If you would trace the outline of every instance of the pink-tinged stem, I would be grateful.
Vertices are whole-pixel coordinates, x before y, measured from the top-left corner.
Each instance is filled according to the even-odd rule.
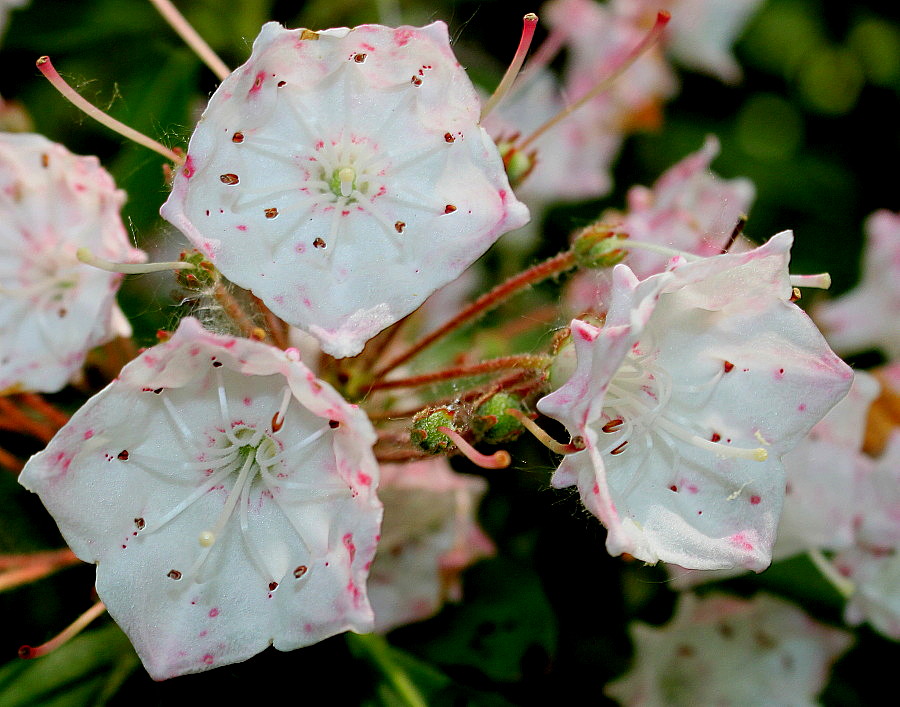
[[[487,469],[498,469],[508,467],[511,462],[511,455],[505,450],[499,450],[491,455],[486,455],[479,452],[470,444],[457,432],[450,428],[445,426],[441,426],[436,429],[449,438],[456,446],[459,451],[471,461],[479,467]]]
[[[377,382],[371,386],[370,390],[377,390],[414,387],[455,379],[474,376],[511,369],[519,369],[540,370],[549,367],[552,360],[549,356],[527,355],[501,357],[471,365],[454,367],[405,378]]]
[[[18,474],[24,467],[24,462],[8,451],[0,447],[0,466]]]
[[[581,451],[585,448],[582,438],[575,437],[569,444],[563,444],[555,440],[529,417],[521,411],[514,408],[508,408],[505,413],[514,417],[539,441],[550,450],[558,454],[563,455],[572,454]]]
[[[660,11],[653,26],[637,46],[632,49],[622,60],[618,65],[614,66],[610,74],[602,80],[583,96],[546,122],[516,147],[519,151],[524,150],[550,129],[567,118],[571,114],[606,90],[639,58],[657,42],[671,17],[668,12]]]
[[[67,566],[80,563],[79,559],[69,550],[37,553],[26,555],[14,555],[0,556],[0,592],[13,588],[39,580]]]
[[[576,265],[574,255],[571,251],[565,251],[556,256],[530,268],[502,283],[476,300],[443,325],[391,360],[374,374],[373,380],[378,381],[388,373],[412,358],[431,344],[503,303],[507,299],[520,290],[570,269]]]
[[[541,69],[550,64],[565,44],[567,36],[567,32],[555,27],[551,31],[535,52],[533,53],[521,75],[521,83],[526,83]]]
[[[533,39],[538,20],[537,14],[529,13],[523,17],[523,28],[519,44],[515,54],[505,74],[492,95],[483,107],[480,120],[484,120],[487,116],[509,92],[522,66]]]
[[[0,570],[8,570],[14,568],[18,568],[27,565],[51,565],[60,567],[81,562],[69,548],[64,549],[34,552],[34,553],[0,555]]]
[[[72,624],[51,640],[39,646],[35,647],[24,645],[19,648],[18,654],[20,658],[31,659],[43,656],[58,648],[76,636],[105,611],[106,607],[102,602],[98,601],[89,609],[80,616]]]
[[[19,397],[23,403],[39,414],[51,423],[60,428],[69,422],[69,415],[64,412],[48,401],[40,395],[35,393],[24,393]]]
[[[126,138],[156,152],[177,164],[181,165],[184,161],[184,157],[173,150],[113,118],[91,104],[79,94],[59,75],[48,56],[43,56],[37,60],[36,65],[38,69],[63,96],[79,109],[102,124]]]
[[[221,82],[232,72],[169,0],[150,0],[160,14]]]

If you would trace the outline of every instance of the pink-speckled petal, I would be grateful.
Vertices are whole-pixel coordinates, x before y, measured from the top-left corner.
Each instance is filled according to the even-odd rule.
[[[451,51],[446,25],[438,22],[423,28],[367,25],[315,33],[266,24],[255,42],[251,58],[220,84],[190,142],[186,166],[176,175],[173,191],[161,212],[230,279],[260,296],[274,313],[317,337],[326,352],[338,357],[357,355],[367,340],[420,305],[433,291],[457,277],[505,232],[524,225],[529,212],[512,194],[496,147],[478,123],[480,107],[475,90]]]
[[[375,435],[365,415],[316,378],[292,350],[284,352],[258,342],[213,334],[186,318],[170,340],[149,349],[125,367],[118,379],[86,403],[42,452],[31,459],[19,477],[23,485],[39,494],[77,556],[97,565],[97,590],[112,616],[128,634],[150,675],[159,680],[243,660],[272,645],[283,651],[301,647],[345,630],[370,631],[374,622],[364,586],[379,534],[381,506],[375,494],[379,471],[371,450]]]
[[[83,246],[100,256],[115,261],[142,262],[146,254],[132,247],[119,213],[126,196],[94,157],[75,156],[62,146],[36,134],[8,133],[0,135],[0,324],[0,393],[24,390],[51,392],[59,391],[79,371],[90,348],[131,331],[114,298],[123,277],[83,265],[76,259],[76,251]]]

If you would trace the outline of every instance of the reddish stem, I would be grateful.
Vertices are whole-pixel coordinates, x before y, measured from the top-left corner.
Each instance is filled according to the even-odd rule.
[[[550,365],[551,360],[548,356],[526,355],[512,355],[482,362],[477,364],[454,367],[405,378],[377,382],[371,386],[370,390],[379,390],[414,387],[460,378],[476,376],[512,368],[523,369],[544,369]]]
[[[463,325],[471,322],[501,304],[511,296],[524,288],[563,272],[575,266],[574,254],[570,251],[565,251],[507,280],[480,297],[439,328],[424,337],[404,352],[392,359],[373,375],[373,379],[376,383],[388,373],[409,360],[436,341],[454,331]]]

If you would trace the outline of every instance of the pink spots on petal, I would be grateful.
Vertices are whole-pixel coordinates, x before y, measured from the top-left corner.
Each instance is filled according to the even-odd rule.
[[[202,660],[204,664],[208,665],[212,665],[214,660],[214,656],[208,653],[203,656]]]
[[[248,92],[248,96],[256,94],[260,91],[265,79],[265,72],[261,71],[257,73],[257,74],[252,87]]]
[[[148,355],[144,355],[142,359],[144,364],[150,367],[156,366],[159,362],[158,358]]]
[[[83,439],[87,440],[91,438],[92,437],[94,433],[92,429],[88,429],[83,435]]]
[[[196,168],[192,156],[188,155],[185,160],[184,166],[182,170],[183,176],[188,179],[192,178],[196,172]]]
[[[750,501],[751,505],[758,505],[761,501],[761,497],[757,495],[754,495],[750,497]]]
[[[233,348],[236,345],[237,341],[236,339],[230,339],[230,340],[224,343],[223,346],[224,348],[229,350]]]
[[[352,533],[348,533],[341,539],[350,556],[350,560],[352,564],[355,557],[356,548],[353,540]]]
[[[352,580],[350,580],[345,590],[351,595],[354,606],[358,609],[362,604],[363,600],[363,596],[361,590],[356,586]]]
[[[217,608],[212,608],[208,613],[209,618],[214,618],[218,616],[219,614],[219,609]]]
[[[778,368],[774,373],[774,377],[778,380],[780,380],[784,378],[784,374],[785,372],[784,368]]]
[[[592,489],[592,493],[595,495],[599,495],[600,491],[599,486],[599,484],[595,482]]]
[[[360,471],[358,475],[358,479],[360,484],[364,486],[370,486],[372,482],[372,478],[371,476]]]
[[[412,38],[414,34],[412,30],[408,29],[401,29],[403,28],[395,30],[394,35],[394,41],[397,46],[405,46]]]
[[[596,338],[596,334],[587,330],[582,328],[575,329],[579,337],[584,340],[588,342],[593,342]]]
[[[689,493],[694,494],[698,493],[699,489],[696,485],[692,484],[689,484],[685,486],[685,487]]]
[[[200,352],[200,347],[196,346],[192,347],[189,351],[189,355],[192,356],[197,356]]]
[[[802,403],[798,405],[798,411],[802,412],[806,410],[807,408],[806,404],[804,403]]]
[[[748,552],[753,550],[754,546],[746,537],[743,533],[738,533],[730,537],[732,544],[741,549]]]
[[[242,401],[245,406],[250,406],[252,403],[252,399],[248,396],[244,397]]]
[[[202,638],[205,637],[208,633],[208,631],[206,630],[202,630],[198,635],[198,637]]]
[[[242,224],[243,225],[238,225],[236,226],[237,230],[244,232],[247,230],[247,226]]]

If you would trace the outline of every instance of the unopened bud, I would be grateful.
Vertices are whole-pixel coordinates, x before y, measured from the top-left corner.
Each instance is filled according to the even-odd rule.
[[[446,408],[423,410],[414,417],[410,434],[411,442],[423,451],[430,454],[439,454],[453,448],[453,442],[442,432],[437,428],[444,427],[455,429],[453,422],[456,413]]]
[[[579,266],[589,268],[611,267],[624,259],[627,251],[619,246],[623,239],[628,238],[626,234],[620,233],[601,223],[586,227],[576,235],[573,245],[573,253]]]
[[[493,444],[503,443],[514,440],[525,430],[519,420],[507,413],[508,408],[522,410],[522,402],[520,397],[502,392],[498,392],[477,406],[472,421],[472,428],[480,437],[483,441]]]

